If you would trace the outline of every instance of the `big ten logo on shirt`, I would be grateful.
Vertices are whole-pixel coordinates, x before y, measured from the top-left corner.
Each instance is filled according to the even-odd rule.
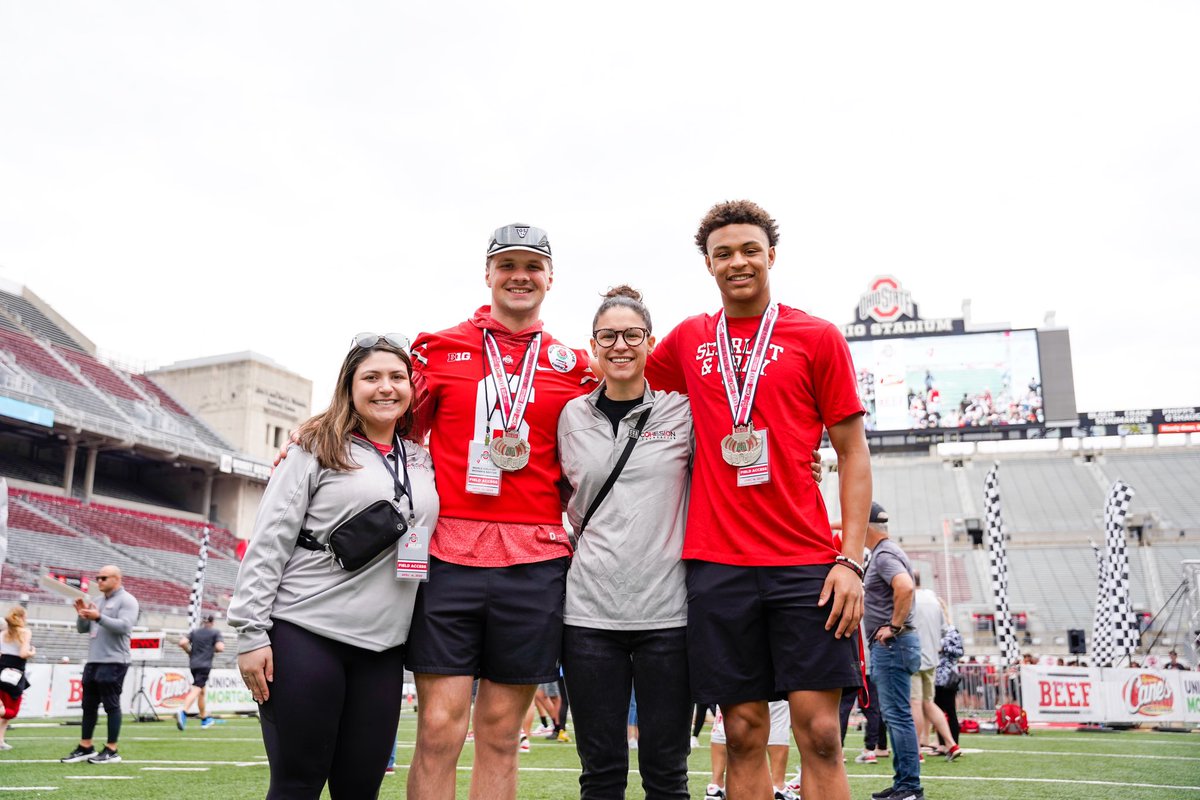
[[[706,376],[719,369],[716,340],[696,346],[696,359],[701,365],[701,375]],[[735,363],[738,373],[744,377],[747,359],[755,341],[754,337],[746,338],[730,336],[730,339]],[[779,360],[780,356],[785,352],[785,347],[770,342],[767,346],[767,353],[759,374],[764,376],[770,364]]]

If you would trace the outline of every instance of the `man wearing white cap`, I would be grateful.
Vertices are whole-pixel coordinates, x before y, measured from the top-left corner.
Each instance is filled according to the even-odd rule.
[[[572,548],[562,523],[556,443],[557,419],[566,402],[585,391],[589,377],[587,353],[567,348],[542,329],[539,309],[554,280],[551,250],[545,230],[517,223],[496,230],[488,245],[485,277],[492,299],[468,320],[441,332],[419,335],[412,349],[419,430],[428,429],[442,511],[430,544],[430,580],[420,587],[405,662],[415,676],[419,699],[418,735],[408,782],[408,797],[418,800],[447,800],[455,796],[456,767],[471,718],[472,683],[480,678],[474,713],[475,748],[470,798],[515,799],[519,729],[538,685],[557,680],[562,631],[565,578]]]

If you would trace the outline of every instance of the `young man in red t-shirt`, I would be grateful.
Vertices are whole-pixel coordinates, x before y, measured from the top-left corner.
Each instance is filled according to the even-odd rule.
[[[754,203],[740,201],[716,205],[703,220],[695,239],[722,297],[722,312],[688,318],[662,339],[651,358],[645,374],[653,388],[689,394],[695,421],[696,451],[683,556],[688,562],[688,641],[691,682],[696,703],[720,703],[728,741],[727,792],[732,800],[772,796],[765,754],[769,730],[768,700],[787,698],[803,766],[801,796],[848,800],[849,786],[841,756],[839,704],[842,691],[861,682],[856,633],[863,610],[862,553],[871,495],[869,455],[853,366],[845,340],[832,324],[772,301],[769,284],[778,233],[775,221]],[[820,493],[806,456],[818,446],[824,429],[837,453],[844,541],[836,548]]]
[[[538,685],[558,679],[566,572],[572,550],[562,522],[556,442],[557,420],[565,402],[586,391],[589,377],[587,353],[568,349],[542,330],[540,306],[554,279],[550,248],[544,230],[512,224],[496,231],[488,247],[485,276],[492,303],[477,310],[470,320],[438,333],[420,335],[413,346],[418,424],[427,426],[441,504],[439,520],[431,541],[429,580],[420,587],[406,653],[406,665],[414,672],[419,700],[419,725],[407,792],[415,800],[447,800],[455,795],[456,766],[470,722],[473,680],[480,678],[474,713],[475,753],[470,797],[476,800],[515,799],[520,726]]]

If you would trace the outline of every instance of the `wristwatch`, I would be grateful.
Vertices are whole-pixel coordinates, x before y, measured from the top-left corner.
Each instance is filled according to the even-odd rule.
[[[898,636],[904,630],[903,626],[897,626],[893,624],[889,623],[888,627],[893,635],[894,636]]]

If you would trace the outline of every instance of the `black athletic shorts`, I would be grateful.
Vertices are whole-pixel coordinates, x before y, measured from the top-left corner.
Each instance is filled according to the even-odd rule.
[[[785,699],[790,691],[858,688],[861,684],[856,637],[836,639],[833,630],[825,631],[830,605],[818,609],[816,604],[832,564],[774,567],[741,567],[691,560],[686,562],[688,609],[687,643],[692,690],[695,702],[727,704],[752,701]]]
[[[416,674],[469,675],[505,684],[538,684],[558,680],[561,647],[566,574],[570,558],[504,567],[468,567],[430,558],[429,580],[419,587],[406,650],[406,667]]]
[[[192,677],[192,685],[199,688],[204,688],[209,680],[210,668],[203,668],[198,667],[190,669]]]

